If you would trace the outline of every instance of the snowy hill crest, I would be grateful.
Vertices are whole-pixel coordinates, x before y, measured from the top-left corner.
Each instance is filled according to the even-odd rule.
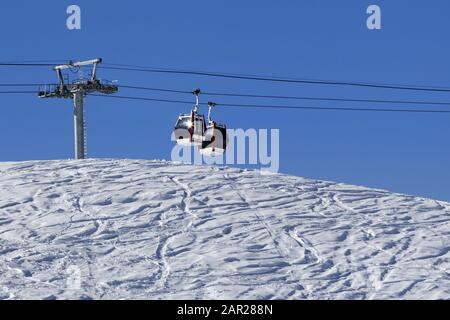
[[[450,205],[443,202],[335,183],[248,171],[176,164],[160,161],[105,160],[51,161],[0,164],[0,299],[68,299],[163,299],[379,299],[416,298],[421,299],[450,298]]]

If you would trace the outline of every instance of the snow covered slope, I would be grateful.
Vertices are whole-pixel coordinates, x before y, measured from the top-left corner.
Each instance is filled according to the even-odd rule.
[[[441,202],[348,185],[249,171],[180,165],[158,161],[86,160],[13,163],[0,164],[0,299],[90,299],[182,299],[346,299],[417,298],[421,299],[450,298],[450,204]]]

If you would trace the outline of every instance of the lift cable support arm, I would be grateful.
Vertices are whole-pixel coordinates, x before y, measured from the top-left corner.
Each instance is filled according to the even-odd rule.
[[[58,85],[46,85],[44,90],[39,89],[38,98],[57,98],[72,99],[74,104],[74,120],[75,142],[75,159],[85,159],[86,155],[84,108],[84,99],[86,95],[91,93],[112,94],[118,92],[118,86],[119,85],[97,79],[97,66],[103,61],[100,58],[91,60],[76,62],[69,61],[67,64],[55,66],[53,69],[56,71],[58,79]],[[92,76],[89,78],[84,78],[66,83],[64,79],[63,71],[87,66],[92,66]]]

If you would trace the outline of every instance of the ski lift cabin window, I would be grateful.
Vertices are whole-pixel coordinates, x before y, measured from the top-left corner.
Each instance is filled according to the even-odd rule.
[[[197,146],[201,145],[203,141],[203,137],[205,129],[205,121],[203,116],[198,114],[194,111],[189,115],[180,115],[177,122],[175,126],[175,135],[178,144],[186,146],[196,145]]]
[[[194,93],[196,97],[196,103],[193,109],[189,115],[181,114],[178,118],[175,126],[174,133],[177,144],[185,146],[197,146],[201,154],[208,156],[218,156],[223,154],[226,150],[228,140],[226,126],[218,124],[211,119],[212,109],[217,104],[210,102],[208,104],[209,109],[208,118],[208,125],[206,125],[205,116],[198,114],[200,89],[198,89],[192,93]]]

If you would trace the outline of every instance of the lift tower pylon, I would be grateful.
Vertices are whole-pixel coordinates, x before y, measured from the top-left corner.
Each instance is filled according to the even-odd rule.
[[[102,59],[95,59],[93,60],[83,61],[74,63],[70,61],[68,64],[56,66],[54,68],[58,77],[58,84],[45,86],[44,90],[39,90],[38,98],[57,98],[72,99],[74,103],[74,125],[75,147],[75,159],[86,159],[85,123],[84,114],[84,99],[87,94],[91,93],[112,94],[118,92],[118,85],[103,81],[97,79],[97,67],[102,61]],[[79,79],[70,83],[66,83],[64,79],[63,70],[79,68],[92,65],[92,74],[90,78],[86,79]]]

